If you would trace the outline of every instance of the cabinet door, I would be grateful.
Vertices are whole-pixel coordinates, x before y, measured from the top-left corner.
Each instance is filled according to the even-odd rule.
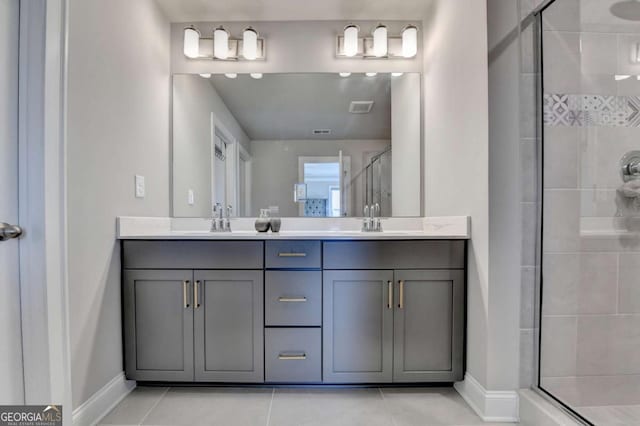
[[[329,383],[377,383],[390,382],[392,378],[393,286],[393,271],[324,271],[323,284],[323,381]]]
[[[450,382],[462,379],[462,371],[464,327],[464,276],[462,270],[421,270],[406,271],[395,271],[395,284],[396,302],[394,318],[394,367],[393,382]]]
[[[194,322],[195,344],[195,381],[226,382],[264,382],[263,287],[263,271],[232,270],[224,271],[194,271]]]
[[[192,381],[194,376],[193,353],[193,311],[191,305],[191,293],[192,271],[158,270],[126,270],[124,274],[123,297],[125,360],[126,377],[131,380],[150,381]]]

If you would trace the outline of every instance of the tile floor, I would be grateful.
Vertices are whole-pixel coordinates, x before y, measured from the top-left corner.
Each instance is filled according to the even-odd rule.
[[[273,426],[378,426],[434,426],[438,425],[459,426],[485,425],[453,388],[359,388],[347,389],[325,388],[273,388],[157,387],[138,387],[109,413],[100,424],[105,425],[211,425],[229,426],[242,425]]]

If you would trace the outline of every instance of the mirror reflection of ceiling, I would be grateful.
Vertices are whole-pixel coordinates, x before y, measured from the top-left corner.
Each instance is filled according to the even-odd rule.
[[[425,0],[404,0],[400,1],[380,0],[328,0],[316,1],[294,0],[244,0],[222,1],[200,0],[156,0],[167,17],[171,22],[238,21],[280,21],[313,20],[411,20],[428,16],[428,5],[432,2]]]
[[[247,75],[240,75],[235,79],[230,79],[222,75],[213,75],[210,81],[228,108],[252,140],[354,139],[391,139],[391,109],[390,74],[380,74],[374,77],[368,77],[363,74],[354,74],[348,77],[341,77],[336,74],[265,74],[262,79],[254,79]],[[351,101],[373,101],[373,107],[369,113],[357,114],[349,112]],[[314,134],[313,130],[330,130],[329,134]]]

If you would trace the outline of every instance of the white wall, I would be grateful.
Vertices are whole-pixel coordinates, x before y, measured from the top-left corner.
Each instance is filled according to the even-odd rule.
[[[209,81],[197,75],[173,75],[173,217],[210,217],[212,208],[211,145],[211,113],[214,113],[216,117],[240,144],[250,151],[250,140]],[[193,205],[188,204],[188,189],[194,190],[195,200]]]
[[[0,183],[3,192],[0,207],[0,222],[18,223],[18,72],[19,2],[15,0],[0,1],[0,151],[1,155],[0,174]],[[0,404],[24,404],[21,322],[18,241],[0,242],[0,334],[2,341],[0,352]]]
[[[391,78],[391,115],[393,148],[392,157],[392,169],[393,173],[392,186],[392,216],[419,216],[421,212],[421,180],[422,176],[421,171],[421,97],[414,94],[420,93],[421,81],[421,74],[404,74],[403,76]]]
[[[170,26],[152,0],[129,1],[125,0],[69,0],[68,66],[68,133],[67,146],[68,172],[69,282],[73,408],[77,407],[123,370],[122,353],[120,279],[120,250],[115,238],[115,217],[121,215],[148,216],[169,216],[169,96],[170,92],[169,49]],[[146,198],[134,199],[134,174],[146,176]]]
[[[425,208],[427,216],[468,215],[472,217],[472,239],[469,243],[468,256],[467,369],[483,386],[487,383],[487,357],[489,340],[488,319],[489,273],[489,243],[488,112],[487,35],[486,2],[475,0],[437,0],[429,9],[423,22],[424,48],[424,78],[425,192]]]
[[[335,36],[343,31],[344,27],[351,21],[292,21],[288,22],[222,22],[172,24],[171,46],[172,50],[172,73],[215,73],[236,72],[240,73],[257,72],[271,73],[280,72],[339,72],[343,71],[360,72],[370,71],[387,72],[397,71],[410,72],[422,72],[422,59],[419,39],[419,53],[415,58],[389,61],[385,59],[336,59],[335,54]],[[214,28],[222,24],[236,38],[240,37],[244,28],[252,24],[267,41],[266,61],[230,61],[190,60],[183,55],[183,28],[189,24],[195,24],[204,36],[212,34]],[[389,29],[389,35],[398,35],[403,27],[411,22],[421,28],[420,21],[413,22],[403,21],[399,22],[385,21]],[[361,26],[362,33],[369,33],[377,25],[378,21],[354,21]]]
[[[293,194],[294,184],[298,182],[298,156],[338,156],[339,150],[343,150],[343,156],[351,156],[351,179],[356,178],[358,172],[362,170],[365,154],[372,152],[380,152],[387,148],[392,141],[385,140],[288,140],[286,141],[252,141],[251,145],[252,161],[252,215],[257,215],[260,209],[272,206],[279,206],[279,214],[283,217],[299,217],[298,204],[293,201]],[[363,207],[362,198],[362,186],[363,178],[359,177],[355,182],[351,195],[351,210],[354,215],[361,216]]]

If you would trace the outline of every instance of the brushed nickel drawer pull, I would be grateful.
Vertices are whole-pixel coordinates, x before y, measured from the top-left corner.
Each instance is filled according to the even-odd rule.
[[[307,255],[307,253],[301,252],[282,252],[278,253],[279,258],[280,257],[306,257]]]
[[[405,308],[404,307],[404,280],[399,280],[399,303],[398,307],[401,309]]]
[[[186,308],[184,309],[189,308],[188,297],[188,290],[189,280],[185,280],[184,282],[183,280],[183,307]]]
[[[195,281],[194,290],[194,306],[196,309],[200,307],[199,298],[199,289],[200,281]]]
[[[281,353],[278,357],[279,360],[306,360],[306,353],[296,354],[285,354]]]
[[[307,298],[305,297],[279,297],[278,300],[279,302],[292,303],[296,303],[307,302]]]
[[[390,281],[388,281],[388,300],[387,307],[388,309],[392,309],[393,303],[393,283],[390,279]]]

